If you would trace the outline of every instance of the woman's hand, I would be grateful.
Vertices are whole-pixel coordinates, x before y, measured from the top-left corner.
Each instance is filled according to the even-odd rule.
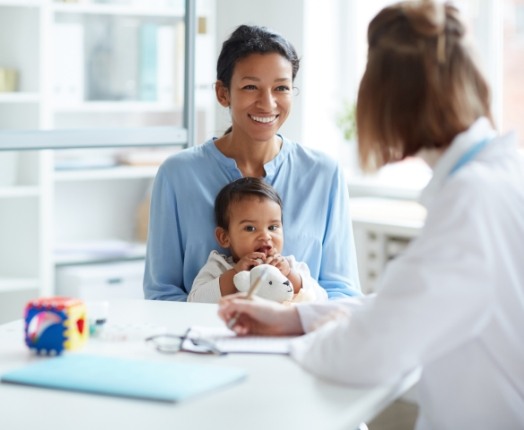
[[[245,294],[241,293],[221,298],[219,305],[219,317],[227,323],[232,319],[236,317],[236,321],[232,328],[232,330],[241,335],[251,334],[270,335],[299,335],[304,333],[298,312],[294,306],[287,306],[274,302],[255,297],[248,300],[245,299]]]

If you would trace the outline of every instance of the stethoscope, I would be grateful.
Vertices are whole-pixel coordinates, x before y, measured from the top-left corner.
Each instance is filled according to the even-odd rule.
[[[478,153],[479,153],[487,146],[491,139],[487,138],[471,146],[468,151],[466,151],[452,167],[449,173],[450,177],[452,175],[470,161],[476,157]]]

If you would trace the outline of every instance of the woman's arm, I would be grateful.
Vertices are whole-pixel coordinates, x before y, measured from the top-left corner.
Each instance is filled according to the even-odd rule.
[[[325,289],[321,287],[317,281],[311,277],[309,269],[306,263],[297,261],[293,255],[286,257],[292,270],[296,277],[300,278],[300,291],[295,292],[299,294],[294,299],[295,302],[310,301],[324,301],[329,298]]]
[[[342,170],[338,166],[333,177],[330,190],[326,190],[329,194],[326,225],[322,247],[322,258],[318,282],[326,291],[330,299],[361,295],[361,289],[360,285],[350,210],[350,204],[347,184]]]
[[[209,256],[207,263],[199,272],[193,283],[192,287],[187,300],[189,302],[218,303],[223,294],[221,290],[221,278],[226,274],[232,270],[232,267],[223,256],[216,251],[212,251]],[[236,289],[230,293],[237,292]]]
[[[146,299],[183,301],[187,301],[187,291],[182,287],[183,271],[182,246],[180,234],[180,228],[176,214],[177,200],[175,193],[171,186],[164,171],[162,165],[155,179],[153,187],[151,199],[150,216],[144,278],[144,295]]]
[[[349,205],[348,187],[342,170],[335,160],[322,153],[285,141],[289,152],[288,156],[291,161],[283,165],[275,179],[273,185],[281,194],[284,204],[284,212],[283,217],[285,233],[284,254],[294,256],[308,265],[311,275],[327,293],[330,299],[337,299],[361,294]]]

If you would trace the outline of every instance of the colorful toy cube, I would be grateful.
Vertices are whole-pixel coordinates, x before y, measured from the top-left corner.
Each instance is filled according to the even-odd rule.
[[[88,337],[89,330],[86,315],[86,307],[81,300],[62,297],[53,297],[49,298],[40,298],[29,302],[25,309],[25,342],[29,348],[39,353],[54,355],[60,354],[64,349],[73,350],[83,345]]]

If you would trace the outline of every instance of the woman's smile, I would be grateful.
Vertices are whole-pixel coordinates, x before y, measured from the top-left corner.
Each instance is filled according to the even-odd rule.
[[[261,116],[249,115],[250,118],[256,122],[260,123],[267,124],[275,122],[279,115],[265,116]]]

